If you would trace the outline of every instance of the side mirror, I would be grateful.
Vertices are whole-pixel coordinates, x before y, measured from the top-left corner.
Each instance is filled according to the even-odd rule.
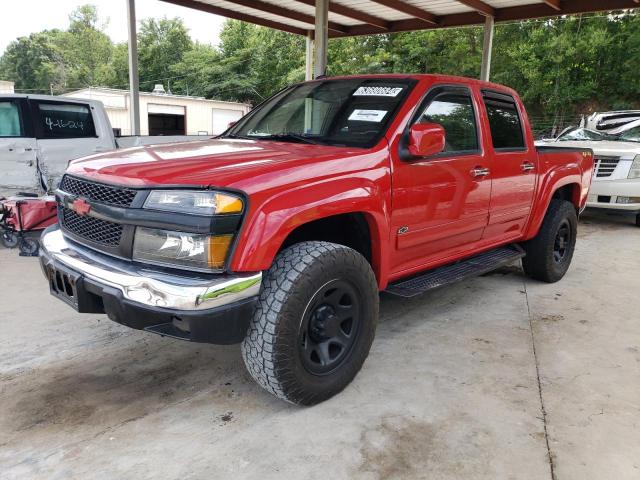
[[[411,155],[418,157],[422,157],[435,155],[443,151],[445,147],[445,130],[441,125],[434,123],[419,123],[411,126],[409,134],[409,142],[408,149]]]

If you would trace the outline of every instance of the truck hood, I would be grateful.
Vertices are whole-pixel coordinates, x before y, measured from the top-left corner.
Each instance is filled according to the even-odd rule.
[[[317,178],[367,168],[362,162],[344,161],[351,157],[367,157],[372,154],[372,150],[347,147],[338,147],[284,142],[231,139],[211,139],[207,140],[131,148],[91,156],[72,161],[69,166],[68,173],[101,182],[136,187],[163,186],[223,187],[240,189],[249,193],[258,189],[308,178]]]
[[[594,155],[615,156],[624,159],[633,159],[634,156],[640,154],[640,143],[619,141],[610,141],[605,140],[601,141],[544,141],[536,142],[536,145],[545,146],[571,147],[580,148],[588,148],[593,150]]]

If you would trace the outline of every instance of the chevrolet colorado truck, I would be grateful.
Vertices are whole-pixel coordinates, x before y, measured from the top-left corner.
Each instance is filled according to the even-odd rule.
[[[59,225],[47,229],[41,239],[41,263],[52,294],[82,313],[104,313],[122,325],[184,340],[222,344],[241,343],[242,356],[252,377],[271,394],[295,404],[313,405],[343,390],[359,371],[372,346],[379,309],[379,291],[408,298],[521,259],[527,275],[546,282],[559,281],[568,269],[575,247],[578,215],[585,205],[593,170],[592,151],[582,148],[536,147],[525,111],[515,91],[502,86],[459,77],[431,75],[373,75],[367,76],[322,78],[288,87],[261,104],[218,138],[197,142],[142,147],[95,155],[71,162],[56,192],[59,206]]]

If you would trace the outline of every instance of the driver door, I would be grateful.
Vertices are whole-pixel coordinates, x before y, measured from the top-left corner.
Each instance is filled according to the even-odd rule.
[[[460,252],[462,246],[479,241],[487,224],[491,191],[490,158],[481,147],[477,100],[471,90],[464,86],[436,86],[428,93],[412,123],[438,123],[445,129],[446,143],[444,151],[431,157],[421,158],[407,158],[403,153],[402,145],[392,153],[394,166],[392,175],[393,193],[392,232],[395,243],[391,267],[392,275],[416,271],[444,261]]]

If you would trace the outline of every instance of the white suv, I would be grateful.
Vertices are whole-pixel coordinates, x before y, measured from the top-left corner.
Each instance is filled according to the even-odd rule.
[[[587,207],[633,214],[636,218],[636,224],[640,227],[640,121],[634,121],[621,128],[622,132],[617,135],[613,135],[584,128],[578,127],[566,130],[555,139],[536,142],[539,146],[554,143],[569,147],[586,147],[593,150],[595,167],[593,180],[588,198]]]

